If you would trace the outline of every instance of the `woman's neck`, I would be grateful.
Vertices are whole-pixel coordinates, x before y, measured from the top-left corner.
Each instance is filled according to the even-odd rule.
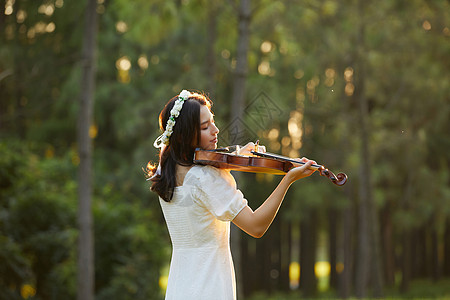
[[[192,166],[183,166],[179,164],[176,164],[176,186],[182,186],[184,181],[185,176]]]

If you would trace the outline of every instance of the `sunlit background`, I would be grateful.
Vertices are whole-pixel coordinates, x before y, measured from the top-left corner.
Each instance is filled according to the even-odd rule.
[[[297,299],[301,297],[349,298],[362,295],[401,298],[450,298],[450,134],[450,7],[448,1],[366,1],[358,0],[250,1],[249,35],[242,38],[242,1],[170,0],[97,0],[98,21],[95,60],[94,118],[88,132],[93,144],[93,207],[95,247],[95,299],[164,299],[171,251],[170,239],[155,194],[150,192],[142,170],[148,161],[157,162],[157,152],[152,145],[159,132],[157,116],[165,103],[184,88],[210,95],[220,135],[219,146],[233,139],[240,143],[259,140],[272,152],[291,157],[309,157],[337,172],[347,172],[350,181],[340,189],[318,174],[292,186],[272,227],[262,239],[256,240],[243,234],[231,244],[237,271],[239,299]],[[82,75],[85,1],[43,0],[8,0],[0,2],[0,225],[0,299],[74,299],[77,293],[77,169],[81,162],[77,147],[77,123]],[[281,177],[267,174],[241,174],[238,185],[254,209],[271,193]],[[237,115],[232,103],[239,85],[244,88],[241,113]],[[246,44],[245,62],[237,55],[240,43]]]

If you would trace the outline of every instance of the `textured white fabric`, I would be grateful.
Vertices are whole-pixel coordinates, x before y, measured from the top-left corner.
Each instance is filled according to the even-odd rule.
[[[169,202],[165,202],[160,197],[160,202],[170,235],[173,249],[166,295],[166,300],[203,300],[236,299],[235,277],[229,242],[230,221],[247,205],[247,201],[240,191],[236,189],[236,183],[229,171],[219,169],[209,166],[200,166],[196,165],[189,170],[185,177],[183,185],[175,188],[173,199]]]

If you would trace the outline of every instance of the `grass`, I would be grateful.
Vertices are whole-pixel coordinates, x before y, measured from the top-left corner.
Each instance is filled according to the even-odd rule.
[[[388,299],[392,300],[399,299],[440,299],[438,300],[450,299],[450,277],[436,282],[429,280],[415,280],[410,283],[409,289],[407,292],[401,293],[397,287],[393,288],[386,288],[384,297],[381,299]],[[308,299],[303,297],[300,291],[293,291],[288,293],[281,293],[277,292],[269,295],[265,293],[256,293],[250,297],[243,299],[246,300],[287,300]],[[329,290],[320,292],[318,294],[314,299],[340,299],[334,291]],[[352,297],[347,299],[351,300],[359,298]],[[375,299],[369,297],[365,299]]]

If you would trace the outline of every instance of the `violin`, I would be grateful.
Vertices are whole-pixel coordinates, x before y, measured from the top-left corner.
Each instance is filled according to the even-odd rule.
[[[223,148],[211,150],[205,150],[197,148],[194,154],[194,164],[211,165],[218,168],[227,169],[238,171],[257,173],[263,173],[279,175],[283,175],[293,168],[305,164],[304,162],[298,161],[291,158],[271,153],[264,152],[259,152],[255,150],[251,151],[254,156],[239,155],[235,153],[228,153],[229,148]],[[319,171],[320,175],[328,178],[336,185],[341,186],[345,184],[348,178],[345,173],[339,173],[336,175],[322,165],[314,164],[309,167]]]

